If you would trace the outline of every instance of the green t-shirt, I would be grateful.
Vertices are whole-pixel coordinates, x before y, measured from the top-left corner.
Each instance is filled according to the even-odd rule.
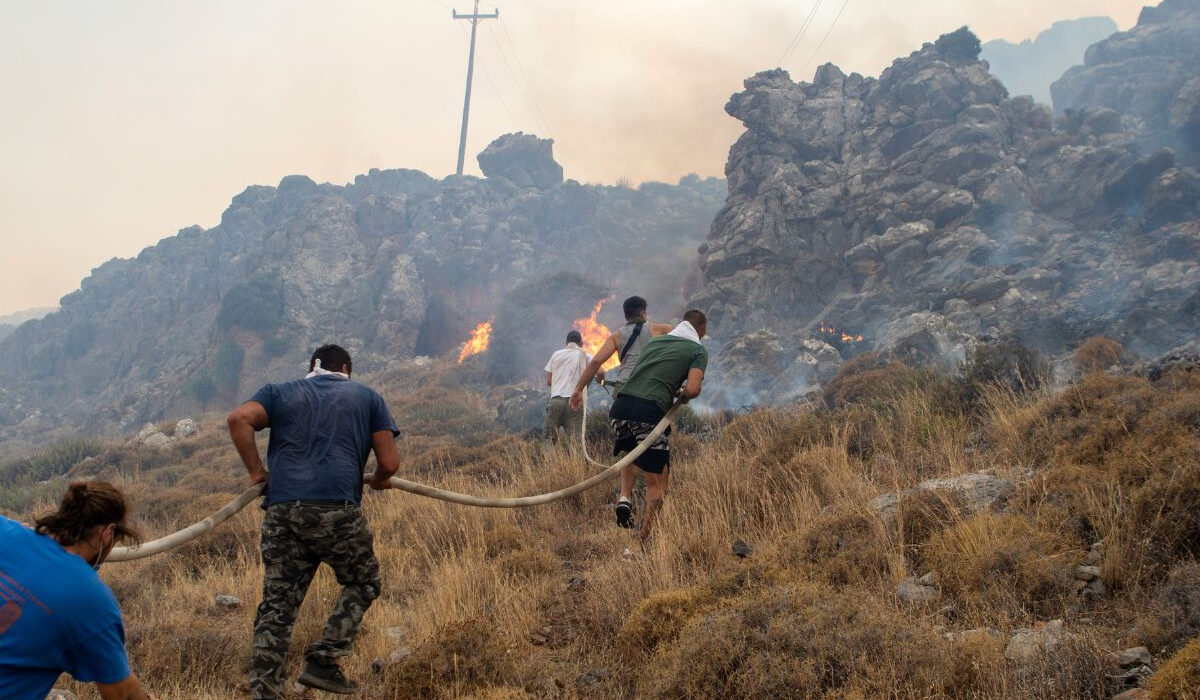
[[[651,338],[642,349],[632,373],[627,381],[621,386],[618,395],[630,395],[655,402],[665,411],[672,405],[676,392],[686,379],[690,369],[695,368],[706,370],[708,359],[707,350],[700,344],[679,336],[663,335]]]

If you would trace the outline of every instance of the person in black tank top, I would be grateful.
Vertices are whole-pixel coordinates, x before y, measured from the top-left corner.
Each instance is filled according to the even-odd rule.
[[[651,337],[669,333],[672,329],[671,324],[655,323],[648,321],[648,302],[642,297],[634,295],[624,300],[623,309],[627,325],[610,335],[596,352],[578,381],[569,403],[571,409],[578,409],[582,401],[582,392],[613,354],[617,353],[621,364],[618,381],[626,381],[636,365],[636,361],[641,349]],[[621,494],[631,494],[637,472],[633,465],[627,465],[621,472]],[[621,510],[622,501],[618,501],[618,524],[624,527],[632,527],[631,509]]]

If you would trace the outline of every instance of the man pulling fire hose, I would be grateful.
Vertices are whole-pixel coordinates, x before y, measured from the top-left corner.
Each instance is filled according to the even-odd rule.
[[[679,403],[669,404],[653,428],[628,436],[637,443],[625,457],[599,474],[560,491],[518,498],[488,498],[456,493],[392,477],[400,466],[393,439],[398,432],[382,397],[366,386],[350,381],[351,362],[348,352],[335,345],[326,345],[312,354],[309,374],[302,380],[265,386],[228,416],[231,436],[250,477],[251,488],[207,518],[173,534],[139,546],[113,549],[109,561],[124,561],[169,551],[219,525],[260,495],[265,494],[263,528],[264,594],[256,617],[250,689],[255,699],[280,697],[291,626],[316,569],[323,560],[333,568],[343,589],[320,639],[306,649],[307,665],[299,680],[304,685],[342,694],[357,692],[357,684],[344,678],[336,660],[349,652],[365,610],[380,592],[379,566],[373,552],[372,535],[358,507],[364,480],[377,490],[396,488],[440,500],[480,507],[525,507],[552,502],[579,493],[615,476],[649,449],[656,449],[680,403],[699,394],[699,378],[685,386]],[[268,453],[271,475],[266,471],[254,441],[254,432],[272,427]],[[665,475],[644,517],[643,540],[665,489]],[[379,464],[375,472],[363,477],[363,468],[371,451]]]

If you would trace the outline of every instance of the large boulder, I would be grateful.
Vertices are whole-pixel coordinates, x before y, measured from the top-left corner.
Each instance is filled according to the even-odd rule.
[[[531,134],[517,132],[503,135],[495,140],[477,157],[481,169],[487,178],[498,177],[503,178],[522,188],[549,189],[563,182],[563,168],[553,159],[553,139],[543,139]]]

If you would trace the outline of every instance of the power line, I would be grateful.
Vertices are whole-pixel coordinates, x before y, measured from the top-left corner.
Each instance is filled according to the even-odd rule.
[[[531,118],[536,122],[538,121],[538,114],[534,103],[532,100],[532,92],[525,88],[522,84],[505,53],[499,36],[490,25],[489,30],[495,43],[497,51],[506,70],[514,86],[517,90]]]
[[[481,63],[479,67],[482,71],[493,92],[500,103],[504,112],[508,118],[509,126],[515,129],[519,125],[517,121],[507,105],[502,93],[495,82],[492,78],[485,64]],[[459,25],[465,37],[467,34],[465,26]]]
[[[514,40],[507,27],[507,23],[501,17],[500,24],[510,45],[513,55],[526,86],[539,118],[549,135],[552,131],[538,103],[534,92],[529,81]]]
[[[822,39],[816,48],[805,63],[801,71],[801,73],[807,70],[808,66],[817,55],[825,44],[845,9],[848,4],[849,0],[843,0],[842,4],[833,20]]]
[[[781,68],[793,51],[797,48],[804,35],[810,27],[823,0],[816,0],[799,29],[787,46],[777,62]]]

